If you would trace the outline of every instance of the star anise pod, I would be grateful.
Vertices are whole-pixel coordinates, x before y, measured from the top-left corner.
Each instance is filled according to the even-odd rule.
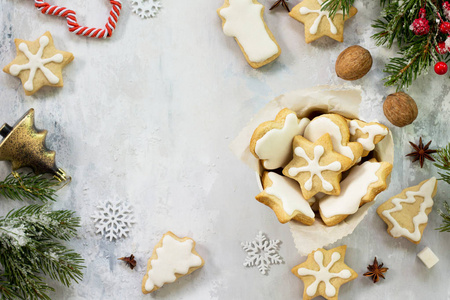
[[[387,268],[383,268],[383,263],[379,265],[378,264],[377,258],[375,257],[372,265],[368,265],[367,269],[370,271],[363,274],[363,275],[367,277],[371,277],[374,283],[378,282],[379,281],[379,277],[385,278],[383,274],[384,273],[389,269]]]
[[[425,146],[422,141],[422,137],[420,137],[419,144],[420,145],[417,145],[411,142],[409,142],[412,147],[413,147],[415,151],[408,154],[405,156],[410,156],[414,157],[413,163],[419,159],[421,168],[422,168],[425,160],[426,159],[433,161],[435,161],[435,159],[429,154],[435,153],[438,151],[433,149],[428,149],[432,141],[430,140]]]
[[[118,260],[122,260],[122,261],[126,262],[127,265],[132,269],[134,269],[136,266],[136,262],[134,258],[134,255],[132,254],[128,257],[124,257],[118,258]]]
[[[289,13],[290,11],[290,10],[288,6],[286,1],[288,0],[277,0],[269,10],[271,10],[275,8],[281,4]]]

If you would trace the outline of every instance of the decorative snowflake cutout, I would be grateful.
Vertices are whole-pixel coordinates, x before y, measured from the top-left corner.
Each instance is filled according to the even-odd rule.
[[[132,11],[138,15],[143,19],[153,17],[151,18],[156,17],[161,7],[161,5],[160,0],[130,0],[131,2],[132,7]]]
[[[117,239],[121,237],[126,237],[132,224],[135,223],[133,219],[132,212],[129,205],[120,201],[107,200],[97,207],[99,210],[90,217],[94,219],[96,229],[96,233],[100,233],[112,242],[113,239]]]
[[[243,248],[247,253],[247,256],[243,265],[247,267],[257,266],[259,270],[262,274],[266,274],[272,264],[279,264],[283,262],[282,257],[278,253],[280,241],[278,240],[268,240],[265,234],[260,231],[257,235],[254,241],[250,242],[246,242],[241,244]]]

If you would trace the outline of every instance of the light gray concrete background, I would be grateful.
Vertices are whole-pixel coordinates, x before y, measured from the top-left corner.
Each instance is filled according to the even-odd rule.
[[[43,15],[35,9],[32,0],[0,0],[0,65],[5,67],[15,56],[13,38],[34,40],[48,30],[52,33],[57,48],[74,53],[75,59],[63,72],[65,85],[62,89],[44,88],[33,96],[25,97],[19,79],[0,73],[0,122],[13,123],[31,107],[36,108],[36,126],[49,130],[47,145],[57,151],[57,163],[73,177],[72,183],[62,191],[54,208],[74,209],[83,220],[79,236],[69,244],[82,254],[87,262],[83,281],[68,288],[52,282],[57,289],[51,299],[301,299],[303,284],[289,270],[304,259],[297,254],[287,225],[280,224],[271,210],[253,199],[258,192],[253,171],[236,159],[227,146],[254,114],[273,98],[288,91],[323,84],[344,84],[333,72],[336,56],[348,46],[358,44],[370,50],[374,59],[373,69],[366,77],[351,84],[361,85],[364,91],[361,116],[387,122],[382,112],[382,99],[395,89],[383,87],[383,65],[396,51],[377,47],[370,37],[374,32],[370,24],[381,13],[377,1],[355,1],[359,13],[346,23],[344,44],[325,38],[308,45],[304,41],[304,26],[290,18],[282,8],[265,12],[266,21],[282,48],[282,55],[273,63],[256,71],[249,67],[234,40],[223,35],[220,20],[215,11],[222,1],[186,1],[162,0],[163,8],[155,19],[142,20],[131,12],[129,2],[125,1],[118,27],[111,39],[105,41],[79,37],[68,32],[64,19]],[[353,234],[336,243],[348,245],[346,262],[362,276],[340,288],[340,299],[449,299],[450,234],[433,230],[442,223],[436,211],[448,197],[450,187],[440,181],[435,206],[421,244],[415,245],[403,239],[394,239],[386,233],[386,226],[375,213],[376,204]],[[436,174],[436,169],[427,161],[423,169],[403,156],[411,150],[408,141],[433,140],[433,147],[443,146],[450,141],[447,118],[450,113],[448,75],[439,77],[430,69],[429,74],[414,83],[409,92],[416,99],[420,116],[411,126],[393,129],[396,159],[390,188],[379,197],[379,203],[404,189]],[[204,268],[162,289],[153,295],[141,295],[141,282],[151,250],[168,229],[181,236],[190,236],[198,242],[197,250],[206,260]],[[90,217],[99,202],[106,199],[120,199],[132,205],[136,221],[128,237],[111,243],[95,233],[94,225]],[[259,230],[282,242],[280,253],[286,263],[273,266],[267,276],[261,275],[256,268],[243,268],[245,254],[239,243],[253,239]],[[59,0],[54,3],[76,8],[80,23],[92,26],[103,26],[109,9],[108,1]],[[386,279],[375,285],[362,275],[375,255],[389,268]],[[416,253],[428,245],[440,258],[439,264],[429,271],[416,257]],[[138,266],[133,272],[115,259],[132,253],[136,256]],[[0,206],[2,215],[21,204],[2,199]],[[6,176],[9,165],[1,163],[1,173]],[[273,1],[261,0],[269,7]],[[291,7],[299,1],[289,1]]]

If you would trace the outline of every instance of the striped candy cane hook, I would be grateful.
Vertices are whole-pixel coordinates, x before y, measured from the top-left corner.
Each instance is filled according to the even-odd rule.
[[[39,9],[43,14],[53,15],[63,17],[65,17],[70,31],[78,35],[88,36],[86,37],[105,38],[110,37],[115,29],[118,19],[120,15],[120,11],[122,7],[120,0],[109,0],[112,6],[107,23],[104,29],[81,26],[77,23],[76,12],[67,8],[54,5],[47,3],[42,0],[34,0],[35,4],[35,7]]]

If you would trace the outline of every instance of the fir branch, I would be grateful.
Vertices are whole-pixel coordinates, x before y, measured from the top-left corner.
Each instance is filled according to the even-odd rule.
[[[57,190],[56,188],[59,184],[59,182],[53,178],[48,178],[42,175],[36,175],[32,173],[24,174],[13,172],[6,177],[3,181],[0,181],[0,195],[13,200],[23,201],[24,200],[39,200],[43,202],[55,201],[55,194]]]
[[[51,278],[59,281],[69,287],[72,281],[77,282],[82,279],[83,259],[79,254],[69,249],[57,240],[68,240],[76,235],[76,228],[80,226],[80,219],[73,216],[74,212],[63,210],[49,211],[47,205],[30,205],[11,212],[6,216],[0,219],[0,262],[1,268],[4,272],[0,279],[4,278],[3,282],[7,282],[11,285],[4,291],[0,290],[0,294],[7,299],[9,291],[13,291],[23,299],[50,299],[47,292],[55,290],[45,283],[43,275],[47,275]]]
[[[439,172],[437,173],[441,176],[440,180],[443,180],[449,184],[450,184],[450,142],[446,147],[442,148],[439,149],[437,153],[436,162],[434,165],[440,169],[444,171],[443,172]]]
[[[445,212],[441,210],[439,210],[439,213],[443,220],[443,223],[441,227],[437,228],[440,232],[450,232],[450,205],[446,202],[444,202],[444,206]]]
[[[342,9],[343,13],[343,18],[347,15],[349,14],[350,9],[352,6],[354,2],[354,0],[326,0],[323,4],[321,8],[322,11],[326,10],[330,12],[330,17],[333,18],[336,14],[338,10]]]
[[[421,37],[421,40],[403,46],[398,53],[401,57],[396,57],[390,58],[390,60],[383,71],[389,75],[384,78],[385,82],[384,86],[397,86],[397,91],[402,89],[411,85],[414,80],[423,73],[427,72],[429,67],[433,61],[431,53],[431,36],[426,37]]]

